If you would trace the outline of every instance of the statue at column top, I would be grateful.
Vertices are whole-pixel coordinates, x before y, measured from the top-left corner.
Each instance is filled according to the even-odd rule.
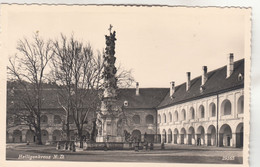
[[[117,87],[117,79],[115,76],[117,70],[115,66],[116,57],[114,56],[115,54],[115,43],[116,39],[115,37],[116,33],[114,30],[112,33],[112,26],[111,24],[108,30],[109,30],[109,35],[105,35],[106,43],[106,45],[104,57],[104,63],[105,65],[102,77],[103,77],[104,81],[104,86],[106,90],[107,88],[106,92],[110,92],[111,96],[115,96],[116,95],[112,95],[114,91],[111,89],[116,89]],[[109,89],[111,90],[108,90]]]

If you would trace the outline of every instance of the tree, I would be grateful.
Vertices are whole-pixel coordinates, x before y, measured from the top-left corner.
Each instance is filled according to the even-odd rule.
[[[101,72],[103,68],[103,64],[101,54],[94,55],[90,44],[85,45],[77,40],[72,36],[68,39],[65,35],[61,35],[61,40],[57,40],[53,42],[54,47],[53,51],[54,53],[54,57],[52,61],[53,68],[52,72],[54,81],[59,85],[59,90],[60,90],[58,95],[59,103],[66,113],[66,127],[67,139],[69,139],[70,126],[69,123],[69,115],[73,116],[74,122],[75,123],[80,141],[82,144],[83,136],[83,129],[87,124],[92,122],[88,120],[90,113],[91,112],[95,111],[100,104],[100,101],[98,95],[98,91],[101,86]]]
[[[17,46],[18,53],[13,57],[9,57],[8,76],[8,80],[17,82],[15,91],[15,95],[17,100],[16,107],[19,106],[18,109],[19,111],[15,112],[16,117],[20,119],[24,124],[28,125],[31,130],[35,133],[36,139],[36,144],[42,144],[41,135],[41,119],[43,99],[42,90],[43,92],[43,84],[45,80],[46,70],[49,61],[53,56],[52,44],[50,40],[44,41],[37,33],[33,35],[32,43],[26,38],[18,41]]]
[[[82,147],[83,135],[83,129],[87,126],[93,126],[92,135],[95,135],[95,124],[93,124],[95,117],[95,113],[100,105],[101,101],[101,97],[103,85],[102,76],[102,72],[104,68],[104,60],[103,55],[99,51],[95,55],[90,44],[85,44],[75,39],[73,35],[68,39],[65,35],[61,35],[60,40],[53,41],[54,49],[54,56],[52,60],[52,78],[55,83],[59,86],[59,96],[58,94],[59,103],[66,113],[66,122],[67,136],[69,136],[70,127],[68,117],[72,115],[78,132],[78,136]],[[131,71],[122,70],[119,74],[118,77],[122,86],[126,86],[131,85],[134,79],[131,75]],[[90,122],[90,113],[92,113],[92,119]]]

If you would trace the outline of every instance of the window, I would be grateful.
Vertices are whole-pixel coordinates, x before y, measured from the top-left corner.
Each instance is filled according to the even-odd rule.
[[[200,118],[204,118],[205,116],[205,110],[203,105],[200,105],[199,109],[200,113]]]
[[[59,115],[55,115],[54,118],[54,124],[61,124],[61,119]]]
[[[216,107],[215,103],[212,102],[209,107],[210,112],[210,116],[213,117],[217,116],[216,115]]]
[[[182,120],[186,120],[186,112],[184,108],[181,113],[182,119]]]
[[[133,122],[136,124],[140,124],[140,116],[138,115],[134,115],[133,118]]]
[[[237,105],[238,113],[239,114],[244,113],[244,96],[243,95],[239,97]]]
[[[41,123],[43,124],[47,124],[48,122],[48,117],[46,115],[42,115],[40,119],[41,119]]]
[[[195,112],[193,107],[191,107],[190,110],[190,118],[191,120],[195,119]]]
[[[174,116],[174,121],[178,121],[178,113],[179,112],[175,111]]]
[[[166,123],[166,116],[167,115],[163,114],[163,122]]]
[[[169,122],[172,122],[172,115],[173,114],[169,113]]]
[[[231,102],[230,101],[226,99],[226,100],[223,101],[221,105],[221,111],[222,115],[231,115]]]
[[[146,118],[146,124],[153,124],[154,122],[154,117],[151,115],[147,115]]]

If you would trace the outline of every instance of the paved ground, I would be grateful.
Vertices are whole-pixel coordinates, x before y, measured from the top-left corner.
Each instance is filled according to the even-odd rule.
[[[56,150],[54,146],[43,146],[31,145],[27,146],[24,144],[8,144],[6,150],[6,160],[48,160],[77,161],[100,162],[140,162],[171,163],[205,163],[224,164],[222,163],[240,164],[243,162],[242,157],[242,149],[234,148],[223,148],[200,146],[191,146],[183,145],[179,146],[173,145],[166,145],[166,150],[160,150],[160,145],[155,145],[155,150],[149,151],[140,150],[138,153],[133,150],[124,150],[97,151],[85,151],[79,150],[76,152],[72,152],[61,150]]]

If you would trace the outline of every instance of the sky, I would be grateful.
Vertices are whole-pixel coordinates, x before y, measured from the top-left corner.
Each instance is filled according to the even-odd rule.
[[[238,8],[231,10],[228,8],[195,8],[173,7],[129,7],[119,6],[115,7],[107,6],[81,6],[73,7],[65,6],[61,7],[53,6],[28,6],[18,10],[14,7],[8,10],[8,23],[6,28],[8,41],[6,47],[9,56],[16,53],[16,45],[18,40],[24,37],[30,37],[37,31],[39,31],[39,35],[45,38],[57,39],[61,33],[69,36],[73,33],[76,38],[83,41],[91,43],[95,50],[101,50],[105,48],[105,35],[109,33],[108,28],[111,23],[116,33],[116,49],[117,65],[120,64],[126,69],[132,69],[132,75],[141,87],[169,87],[172,80],[178,85],[186,81],[186,72],[191,72],[191,79],[200,76],[202,72],[202,66],[206,65],[210,71],[223,66],[227,64],[227,58],[230,53],[234,53],[234,57],[235,61],[243,58],[245,51],[245,22],[244,11]]]

